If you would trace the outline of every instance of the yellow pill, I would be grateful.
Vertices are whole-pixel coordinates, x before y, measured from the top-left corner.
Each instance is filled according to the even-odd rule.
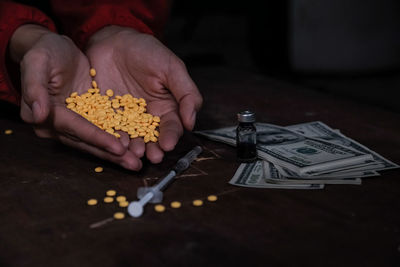
[[[130,204],[129,203],[128,201],[121,201],[120,203],[119,201],[119,206],[122,207],[126,207]]]
[[[171,202],[170,206],[173,208],[180,208],[181,207],[181,203],[177,201],[172,201],[174,202]]]
[[[160,212],[160,213],[165,211],[165,206],[160,204],[156,205],[155,204],[154,208],[156,212]]]
[[[96,75],[96,70],[93,68],[91,68],[90,71],[90,76],[93,77]]]
[[[106,95],[110,97],[114,95],[114,94],[113,90],[109,89],[106,91]]]
[[[154,122],[160,122],[160,117],[156,116],[154,116],[153,119]]]
[[[65,102],[68,104],[74,102],[74,99],[69,97],[70,98],[66,98]]]
[[[105,203],[112,203],[114,200],[114,198],[110,197],[105,197],[104,200]]]
[[[115,212],[113,217],[115,218],[113,219],[121,220],[119,219],[124,219],[125,218],[125,214],[122,212]]]
[[[122,196],[119,196],[115,199],[119,202],[123,202],[126,201],[126,197],[121,195]]]
[[[216,195],[209,195],[207,198],[208,201],[213,202],[217,200],[218,199]]]
[[[93,80],[91,84],[92,84],[92,87],[96,89],[97,87],[97,82]]]
[[[116,191],[114,190],[108,190],[106,193],[107,196],[115,196],[116,195]]]
[[[97,204],[99,202],[95,199],[89,199],[87,202],[88,205],[92,206]]]
[[[191,203],[195,206],[202,206],[203,205],[203,201],[198,199],[196,200],[195,200]]]
[[[78,93],[76,92],[72,92],[74,93],[71,93],[70,97],[74,97],[78,96]]]
[[[4,134],[9,135],[11,135],[13,132],[14,131],[10,129],[6,129],[4,132]]]
[[[98,173],[103,172],[103,168],[101,167],[97,167],[93,170],[96,170],[94,171]]]

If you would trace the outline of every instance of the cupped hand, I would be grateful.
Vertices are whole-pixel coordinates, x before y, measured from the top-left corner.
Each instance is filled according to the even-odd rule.
[[[161,117],[159,143],[144,143],[142,138],[132,139],[129,144],[129,149],[138,157],[146,156],[151,162],[156,163],[161,161],[165,151],[172,151],[183,133],[183,129],[192,130],[196,119],[196,114],[202,105],[202,98],[196,86],[190,77],[183,62],[159,41],[151,35],[139,33],[133,29],[115,26],[108,26],[96,33],[89,41],[86,52],[91,65],[96,69],[97,73],[95,78],[102,93],[111,88],[116,94],[121,95],[128,93],[138,98],[143,97],[147,103],[147,112]]]
[[[91,79],[89,75],[89,62],[85,55],[79,50],[69,38],[48,31],[36,25],[26,25],[20,27],[14,34],[10,44],[10,52],[13,59],[20,62],[22,98],[21,103],[21,116],[23,120],[33,125],[36,134],[41,137],[58,139],[62,142],[73,147],[83,150],[101,158],[111,161],[131,170],[139,170],[142,164],[139,158],[130,151],[115,137],[105,132],[74,112],[66,108],[65,99],[73,92],[83,93],[90,87]]]

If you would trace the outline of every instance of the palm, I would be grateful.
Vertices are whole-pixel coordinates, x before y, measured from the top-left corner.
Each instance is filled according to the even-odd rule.
[[[82,52],[68,38],[53,34],[49,34],[42,37],[27,53],[21,63],[23,100],[21,104],[21,115],[24,120],[33,124],[38,136],[56,138],[66,144],[119,164],[126,168],[136,170],[141,168],[141,161],[127,150],[116,138],[101,130],[77,114],[65,108],[65,99],[73,92],[83,93],[90,87],[89,62]]]
[[[160,162],[163,156],[163,151],[168,151],[173,149],[183,132],[183,126],[190,130],[194,123],[193,113],[200,107],[201,97],[186,71],[182,63],[175,55],[152,36],[138,33],[132,30],[123,30],[123,31],[104,38],[90,45],[86,53],[92,65],[97,71],[96,80],[103,94],[107,89],[113,89],[116,94],[121,95],[128,93],[136,97],[143,97],[147,103],[147,112],[161,117],[159,144],[149,144],[145,145],[139,140],[130,141],[129,149],[133,151],[140,157],[146,152],[147,157],[154,163]]]
[[[168,69],[164,66],[168,65],[173,54],[159,45],[158,41],[149,36],[139,35],[134,38],[120,39],[116,41],[112,39],[108,39],[100,43],[92,45],[87,52],[88,58],[97,71],[96,81],[103,92],[108,89],[113,89],[117,94],[122,95],[127,93],[131,94],[135,97],[142,97],[146,100],[148,112],[162,117],[171,112],[177,113],[178,106],[176,101],[167,88],[165,79]],[[131,51],[127,51],[127,47],[131,47]]]

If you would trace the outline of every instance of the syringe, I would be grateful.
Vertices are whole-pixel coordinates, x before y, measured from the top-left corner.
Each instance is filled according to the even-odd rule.
[[[140,187],[137,192],[137,195],[140,200],[131,202],[128,207],[128,213],[133,217],[137,217],[141,216],[143,212],[143,208],[148,202],[153,203],[160,203],[163,198],[163,193],[162,191],[166,186],[174,177],[182,172],[188,168],[193,160],[202,152],[202,148],[200,146],[196,146],[176,163],[176,164],[173,168],[159,183],[152,187]]]

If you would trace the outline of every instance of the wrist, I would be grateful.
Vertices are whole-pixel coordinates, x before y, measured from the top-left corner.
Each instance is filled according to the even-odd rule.
[[[127,27],[118,26],[114,25],[110,25],[102,28],[92,35],[89,39],[86,45],[86,49],[99,42],[113,35],[115,35],[122,32],[126,32],[137,33],[135,29]]]
[[[33,24],[28,24],[18,27],[17,30],[13,34],[9,42],[9,53],[11,58],[14,62],[19,63],[27,51],[32,48],[35,44],[43,35],[47,34],[52,33],[50,30],[42,26],[37,25]]]

